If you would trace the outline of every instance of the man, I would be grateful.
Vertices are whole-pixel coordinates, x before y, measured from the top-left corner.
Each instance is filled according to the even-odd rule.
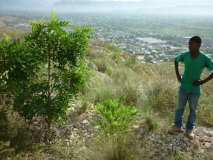
[[[195,124],[196,116],[196,112],[199,98],[201,93],[200,88],[200,86],[209,81],[213,78],[213,63],[210,58],[209,58],[204,54],[200,51],[200,49],[202,41],[200,37],[196,36],[193,36],[189,41],[189,51],[182,54],[181,54],[175,58],[175,69],[177,78],[181,85],[180,84],[179,93],[179,100],[175,115],[175,117],[174,126],[170,132],[171,133],[180,133],[184,132],[182,124],[183,119],[183,115],[186,104],[189,103],[190,111],[190,113],[188,117],[188,121],[187,121],[185,134],[189,139],[193,139],[194,137],[193,131]],[[202,80],[200,80],[200,78],[204,68],[208,68],[211,73],[206,79]],[[183,76],[180,75],[179,69],[178,64],[179,66],[179,62],[183,62],[185,67],[185,70]]]

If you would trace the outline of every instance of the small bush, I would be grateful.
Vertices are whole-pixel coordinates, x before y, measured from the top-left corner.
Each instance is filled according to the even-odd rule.
[[[99,72],[95,71],[91,71],[90,74],[90,78],[87,82],[86,86],[84,89],[83,93],[84,99],[88,101],[88,102],[95,103],[95,104],[103,101],[107,99],[112,99],[110,98],[116,97],[116,87],[113,83],[111,78],[106,74]]]
[[[183,152],[180,152],[176,153],[173,159],[176,160],[192,160],[192,157],[187,153]]]
[[[198,108],[198,123],[205,126],[209,127],[213,127],[213,106],[212,108],[213,101],[213,97],[211,96],[207,97],[201,97]]]
[[[32,145],[32,132],[28,127],[28,126],[22,118],[16,113],[12,110],[10,106],[6,106],[1,108],[0,109],[0,156],[2,159],[6,159],[8,157],[13,155],[14,156],[16,152],[23,151],[29,149]]]
[[[137,62],[137,57],[133,55],[132,56],[128,56],[126,62],[125,60],[125,65],[130,68],[135,68],[133,67],[137,64],[138,60]]]
[[[9,121],[8,123],[7,112],[6,111],[1,109],[0,112],[0,141],[7,141],[9,137],[8,136],[8,129],[9,131],[8,127],[10,127],[8,125]]]
[[[102,103],[97,104],[97,110],[100,117],[99,121],[98,119],[98,124],[103,132],[104,134],[109,135],[126,132],[128,129],[129,125],[133,122],[137,112],[136,108],[129,106],[125,106],[120,102],[117,100],[107,100]]]
[[[152,116],[149,116],[145,117],[145,119],[144,127],[147,131],[151,132],[157,130],[159,127],[159,123],[156,119],[156,118]]]
[[[131,83],[125,83],[122,88],[121,91],[121,93],[120,93],[124,100],[124,103],[128,105],[132,105],[136,106],[138,102],[138,85],[134,83],[133,84]]]
[[[118,137],[112,137],[108,139],[104,138],[101,139],[95,143],[91,145],[90,146],[90,147],[86,149],[85,157],[86,160],[136,160],[138,155],[137,153],[139,148],[137,143],[134,137],[132,136],[120,136]]]
[[[132,69],[125,67],[127,66],[122,65],[121,66],[113,70],[113,72],[111,76],[115,86],[117,86],[117,97],[123,97],[124,101],[125,104],[130,105],[137,106],[138,102],[138,98],[140,97],[138,89],[141,83],[139,75],[132,70]]]
[[[100,58],[101,57],[94,59],[93,62],[95,65],[97,69],[97,71],[104,73],[106,73],[107,69],[109,64],[105,63],[105,61],[109,58],[105,57],[107,58],[104,57]]]
[[[162,82],[158,83],[156,81],[156,84],[152,84],[151,89],[148,90],[147,99],[148,105],[150,105],[153,109],[159,113],[163,113],[162,114],[171,112],[172,110],[173,112],[176,107],[177,97],[177,92],[175,88],[171,88],[173,87],[169,85],[171,84],[164,84],[164,82],[160,83]]]

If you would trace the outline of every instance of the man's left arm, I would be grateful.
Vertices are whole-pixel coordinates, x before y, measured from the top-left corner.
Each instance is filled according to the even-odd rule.
[[[198,80],[193,82],[194,85],[201,85],[213,79],[213,71],[206,79],[202,80]]]
[[[213,79],[213,63],[211,59],[206,56],[205,59],[206,57],[205,61],[205,65],[209,70],[210,72],[211,70],[211,73],[208,77],[203,80],[198,80],[193,82],[194,85],[201,85]]]

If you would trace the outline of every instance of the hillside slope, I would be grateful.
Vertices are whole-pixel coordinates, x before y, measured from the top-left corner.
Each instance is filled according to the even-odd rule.
[[[54,125],[53,129],[55,138],[48,145],[43,143],[41,139],[45,126],[42,126],[42,120],[37,119],[30,128],[33,133],[29,132],[28,127],[25,122],[21,123],[15,120],[21,118],[13,113],[9,113],[7,118],[9,125],[8,133],[13,134],[17,134],[14,139],[8,142],[1,142],[0,149],[0,154],[1,158],[6,159],[5,157],[15,159],[49,159],[98,160],[119,160],[160,159],[169,160],[173,159],[177,160],[194,159],[198,160],[205,159],[212,160],[213,142],[213,80],[203,87],[203,95],[200,101],[198,115],[198,127],[196,131],[196,138],[193,142],[181,135],[168,135],[168,130],[172,125],[174,112],[177,102],[178,83],[174,71],[173,63],[163,63],[159,64],[141,63],[136,57],[123,53],[117,48],[112,45],[99,42],[93,41],[90,46],[86,57],[90,76],[86,86],[71,104],[67,122],[62,125]],[[130,134],[125,134],[115,139],[99,137],[99,127],[96,122],[100,118],[97,114],[96,105],[108,99],[122,99],[123,105],[133,106],[137,108],[140,114],[138,115],[134,124],[130,126]],[[6,124],[3,117],[0,124],[4,126]],[[4,107],[1,107],[1,114],[4,115]],[[17,147],[20,151],[16,152]],[[187,115],[188,109],[185,115]]]

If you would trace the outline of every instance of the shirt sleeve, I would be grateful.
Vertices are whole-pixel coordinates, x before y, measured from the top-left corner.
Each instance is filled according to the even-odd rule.
[[[182,53],[183,54],[179,54],[175,59],[176,62],[183,62],[184,60],[184,54]]]
[[[206,56],[205,66],[207,67],[209,71],[213,71],[213,62],[210,58]]]

